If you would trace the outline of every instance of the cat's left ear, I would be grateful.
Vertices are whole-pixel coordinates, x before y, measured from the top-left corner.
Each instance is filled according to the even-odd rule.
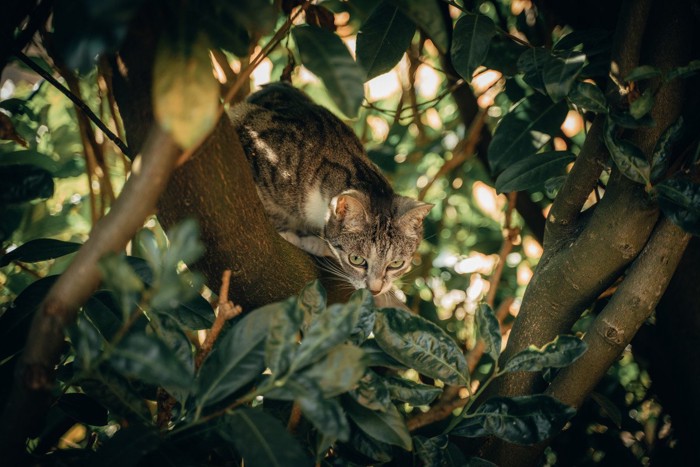
[[[411,198],[400,196],[397,201],[397,212],[399,220],[399,224],[403,227],[407,234],[418,237],[422,231],[423,221],[434,205],[429,203],[425,203]]]

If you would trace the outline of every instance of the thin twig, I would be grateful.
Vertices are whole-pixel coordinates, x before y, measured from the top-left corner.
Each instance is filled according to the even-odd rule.
[[[55,78],[34,62],[22,52],[16,52],[15,55],[26,65],[33,70],[56,88],[76,105],[93,123],[104,132],[107,137],[114,142],[125,155],[132,157],[131,152],[125,143],[110,130],[94,113],[86,104],[72,93]]]
[[[242,311],[241,307],[232,303],[228,298],[231,270],[225,270],[222,275],[222,282],[220,290],[218,306],[218,312],[215,321],[204,342],[198,352],[195,359],[195,368],[199,369],[205,359],[211,351],[226,321],[234,317],[239,315]]]

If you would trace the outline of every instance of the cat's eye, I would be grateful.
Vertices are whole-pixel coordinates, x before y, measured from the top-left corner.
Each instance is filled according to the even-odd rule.
[[[362,266],[366,265],[366,259],[358,255],[350,255],[349,254],[348,259],[351,264],[355,266]]]
[[[406,261],[398,259],[400,260],[395,260],[389,263],[388,267],[392,269],[398,269],[402,267]]]

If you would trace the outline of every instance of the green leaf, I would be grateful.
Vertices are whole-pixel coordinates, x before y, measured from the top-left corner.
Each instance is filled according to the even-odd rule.
[[[492,39],[496,33],[496,26],[490,18],[480,14],[464,14],[458,20],[455,26],[451,51],[451,58],[456,71],[467,81],[471,82],[474,71],[483,64],[487,56]]]
[[[680,115],[677,120],[667,128],[657,141],[655,148],[652,154],[652,161],[650,177],[652,183],[656,183],[660,181],[669,169],[672,163],[673,148],[678,141],[684,136],[686,127],[684,118]]]
[[[372,459],[381,464],[391,461],[395,450],[391,444],[381,442],[368,435],[364,432],[355,426],[353,426],[349,443],[351,448],[367,458]]]
[[[78,369],[82,371],[90,371],[97,363],[101,354],[104,340],[94,325],[86,319],[84,314],[79,314],[75,323],[67,328],[66,332],[69,337],[75,353],[75,364]]]
[[[62,410],[77,422],[95,426],[105,426],[108,422],[108,412],[103,406],[94,399],[87,395],[82,393],[68,393],[62,395],[57,402],[58,407]]]
[[[391,399],[403,401],[415,406],[424,406],[429,404],[434,400],[442,393],[442,389],[436,387],[418,383],[404,378],[389,376],[384,376],[383,381],[389,392]]]
[[[694,235],[700,235],[700,184],[694,182],[686,178],[675,177],[666,180],[655,186],[659,194],[658,200],[660,207],[664,214],[674,223],[688,232]]]
[[[568,51],[560,54],[551,56],[545,63],[542,71],[543,77],[543,81],[547,94],[551,97],[553,101],[558,102],[568,95],[577,78],[583,69],[586,63],[586,55],[580,52]]]
[[[431,438],[427,438],[423,436],[414,436],[413,438],[416,454],[424,466],[429,467],[440,467],[450,465],[446,457],[449,440],[447,435],[439,435]]]
[[[399,8],[421,29],[426,33],[440,52],[446,54],[449,49],[449,38],[441,11],[437,3],[420,0],[389,0],[389,2],[395,5]]]
[[[389,368],[399,370],[404,370],[408,369],[407,366],[399,362],[384,351],[379,345],[375,339],[368,339],[360,346],[364,352],[365,361],[367,362],[367,366],[372,367],[376,366]]]
[[[436,325],[420,317],[400,309],[386,308],[377,311],[377,315],[374,332],[376,341],[385,352],[400,362],[426,376],[439,379],[449,385],[463,385],[468,384],[468,368],[464,355],[452,338]]]
[[[392,403],[389,391],[382,378],[369,369],[359,381],[356,388],[349,392],[350,397],[366,408],[373,410],[378,410],[383,412],[389,409]]]
[[[547,97],[538,94],[534,94],[520,101],[501,121],[496,130],[488,151],[488,159],[494,173],[499,173],[512,164],[523,158],[536,153],[539,149],[551,139],[551,135],[557,133],[566,116],[568,109],[566,102],[562,101],[555,103]]]
[[[54,190],[54,182],[51,173],[41,168],[31,165],[13,165],[11,166],[0,166],[0,184],[3,188],[0,192],[0,205],[21,203],[37,199],[47,199],[53,196]]]
[[[379,441],[401,447],[406,450],[411,451],[413,446],[411,437],[406,425],[405,421],[397,409],[391,404],[387,410],[383,412],[367,409],[350,398],[343,398],[343,404],[348,414],[355,424],[363,431],[372,438]]]
[[[364,97],[364,71],[353,59],[344,43],[337,35],[329,31],[313,26],[308,25],[294,27],[291,32],[298,48],[302,63],[313,73],[319,76],[328,90],[331,97],[342,112],[349,117],[356,117]]]
[[[301,372],[300,376],[316,382],[319,386],[325,398],[333,397],[348,391],[354,387],[363,375],[365,373],[366,367],[364,360],[364,352],[358,347],[346,344],[341,344],[334,348],[322,359]]]
[[[610,110],[609,115],[615,125],[624,128],[633,129],[654,127],[656,124],[654,120],[648,114],[636,119],[628,112],[616,110]]]
[[[197,403],[198,407],[207,407],[224,399],[262,373],[265,367],[264,360],[264,340],[267,335],[271,323],[277,315],[279,308],[285,306],[285,301],[268,305],[249,313],[243,318],[229,331],[218,339],[214,348],[200,369],[198,377]]]
[[[564,335],[560,335],[553,341],[545,345],[540,349],[534,346],[531,346],[515,355],[505,365],[503,372],[522,371],[540,371],[546,368],[561,368],[567,366],[579,358],[586,350],[587,346],[585,342],[573,336]]]
[[[564,172],[566,165],[575,160],[573,154],[567,151],[549,151],[551,152],[538,153],[527,157],[513,164],[506,169],[497,177],[495,186],[498,193],[505,193],[526,190],[538,187],[543,186],[547,180],[560,175]]]
[[[172,354],[184,367],[192,380],[195,371],[194,360],[194,355],[191,343],[186,334],[180,329],[175,321],[168,318],[161,320],[161,325],[158,331],[158,335],[170,350]],[[190,393],[191,385],[186,389],[180,387],[167,384],[162,384],[165,390],[184,406],[185,403]]]
[[[271,371],[274,377],[279,377],[286,373],[296,353],[297,342],[297,338],[303,318],[303,313],[296,305],[296,298],[290,298],[280,304],[274,318],[269,330],[265,345],[265,364]]]
[[[212,72],[211,60],[209,54],[209,44],[204,34],[200,34],[194,43],[186,44],[183,38],[173,41],[162,38],[156,54],[153,75],[153,108],[155,119],[164,131],[168,133],[183,149],[188,149],[196,145],[212,131],[218,118],[220,87]]]
[[[308,316],[309,320],[313,316],[319,314],[325,310],[326,306],[326,292],[319,280],[315,280],[308,283],[300,292],[297,302],[297,307],[303,311],[306,319]]]
[[[333,304],[322,313],[314,316],[304,336],[292,364],[293,369],[300,369],[309,364],[320,359],[332,348],[348,339],[359,320],[360,314],[368,292],[365,288],[354,292],[347,304]]]
[[[574,409],[549,396],[543,395],[512,397],[513,398],[497,397],[488,400],[478,408],[476,412],[469,415],[456,426],[449,434],[457,436],[478,437],[493,435],[512,443],[523,445],[534,444],[545,440],[551,437],[561,430],[565,423],[576,413]]]
[[[187,390],[191,389],[193,377],[192,373],[165,343],[158,338],[141,333],[132,333],[125,336],[119,343],[112,354],[109,361],[112,367],[125,376],[139,379],[144,382],[162,386],[167,386]]]
[[[502,339],[499,322],[490,306],[486,303],[482,303],[479,308],[476,314],[476,322],[480,337],[484,342],[486,346],[485,351],[491,358],[494,362],[498,362],[498,358],[501,352],[501,345]]]
[[[373,330],[376,316],[373,296],[369,293],[363,293],[363,300],[360,306],[360,314],[357,322],[351,333],[349,340],[352,343],[356,345],[361,345],[369,337]]]
[[[604,133],[604,142],[613,160],[623,175],[635,182],[646,185],[650,182],[650,164],[643,152],[637,146],[626,140],[618,140],[614,134],[614,128],[610,120],[607,118]]]
[[[171,271],[175,272],[180,261],[188,264],[192,264],[201,257],[205,250],[203,243],[199,239],[200,234],[198,223],[194,218],[189,218],[184,220],[168,230],[167,234],[170,244],[163,257],[163,269],[168,272]]]
[[[304,416],[316,427],[319,432],[342,441],[347,441],[350,436],[350,426],[339,402],[335,399],[325,399],[320,388],[312,381],[300,378],[295,382],[302,387],[294,390],[298,396],[294,399],[298,402]]]
[[[573,87],[568,95],[569,100],[576,106],[582,109],[596,113],[608,113],[607,102],[604,94],[597,85],[586,82],[577,82]]]
[[[0,267],[4,267],[13,261],[17,261],[29,263],[44,261],[57,258],[77,251],[82,246],[79,243],[69,242],[46,238],[31,240],[9,252],[0,258]]]
[[[686,78],[692,76],[700,71],[700,60],[692,60],[688,65],[675,68],[668,72],[665,80],[669,81],[676,78]]]
[[[651,89],[647,89],[644,93],[631,103],[629,111],[633,118],[638,119],[649,113],[653,106],[654,102],[654,94]]]
[[[398,63],[409,46],[416,29],[415,25],[394,5],[383,1],[374,9],[369,17],[361,26],[357,36],[356,47],[357,62],[361,65],[366,72],[366,81],[389,71]]]
[[[124,317],[128,316],[131,312],[137,295],[144,289],[144,284],[141,279],[126,260],[124,255],[118,255],[114,253],[109,253],[98,261],[98,265],[104,282],[107,287],[114,292],[121,306],[122,313]]]
[[[190,299],[183,302],[179,302],[177,307],[169,309],[163,312],[175,320],[181,325],[191,330],[210,329],[215,320],[215,315],[211,304],[200,295],[196,294]]]
[[[85,314],[95,325],[105,340],[111,341],[123,324],[121,309],[117,300],[112,293],[106,290],[101,290],[92,295],[83,308]],[[136,328],[133,324],[131,329]],[[144,315],[143,319],[146,319]]]
[[[144,400],[134,389],[125,378],[120,375],[110,368],[102,366],[98,371],[92,372],[88,378],[79,380],[79,384],[82,390],[109,409],[110,412],[128,420],[151,423],[151,414]]]
[[[517,61],[517,67],[524,73],[523,80],[534,89],[544,94],[545,92],[545,87],[543,79],[543,71],[545,63],[549,61],[551,57],[550,53],[547,49],[540,47],[532,47],[525,50],[520,56]]]
[[[643,65],[635,68],[623,79],[627,82],[645,80],[657,77],[662,75],[662,71],[655,67],[647,65]]]

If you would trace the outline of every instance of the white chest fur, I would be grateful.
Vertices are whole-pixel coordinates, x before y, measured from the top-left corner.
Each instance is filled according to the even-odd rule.
[[[330,200],[322,195],[319,184],[306,191],[306,200],[304,206],[304,211],[307,222],[316,229],[322,230],[325,224]]]

